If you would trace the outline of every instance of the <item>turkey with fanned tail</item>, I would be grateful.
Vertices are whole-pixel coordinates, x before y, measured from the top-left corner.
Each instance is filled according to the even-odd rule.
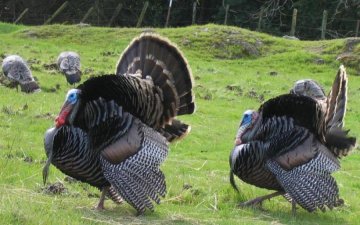
[[[153,201],[160,203],[160,197],[165,196],[166,190],[165,177],[159,167],[168,154],[168,142],[183,138],[190,130],[190,126],[176,119],[177,115],[191,114],[195,111],[194,97],[192,92],[193,82],[191,71],[186,60],[178,49],[166,39],[153,34],[144,34],[134,39],[123,53],[117,65],[116,75],[106,75],[92,78],[68,92],[64,105],[55,121],[56,127],[48,130],[45,135],[45,148],[48,159],[43,171],[44,182],[46,182],[50,162],[66,174],[96,187],[103,191],[97,208],[103,208],[105,195],[116,197],[120,196],[136,209],[141,214],[147,209],[153,210]]]
[[[17,55],[11,55],[6,57],[3,61],[2,65],[2,69],[4,74],[9,80],[15,84],[16,88],[20,85],[21,89],[22,92],[29,93],[38,92],[41,90],[38,84],[33,77],[31,71],[29,67],[24,59]]]
[[[340,168],[340,158],[347,155],[355,145],[356,139],[348,136],[348,132],[342,129],[346,107],[347,93],[347,76],[344,68],[340,67],[330,94],[326,97],[322,88],[315,81],[303,80],[296,83],[290,94],[278,96],[263,103],[257,111],[247,110],[244,114],[239,128],[236,135],[235,146],[230,155],[230,181],[233,187],[237,189],[234,179],[234,174],[245,182],[261,188],[275,190],[277,192],[239,204],[243,206],[255,205],[275,196],[282,195],[293,203],[293,213],[295,213],[295,205],[298,204],[303,208],[310,212],[320,209],[325,212],[326,207],[331,209],[343,203],[339,196],[339,190],[335,180],[330,174]]]

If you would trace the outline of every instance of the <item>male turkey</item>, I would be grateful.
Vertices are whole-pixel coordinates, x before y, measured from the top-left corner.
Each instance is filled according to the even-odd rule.
[[[101,189],[103,193],[97,208],[103,208],[104,198],[110,188],[123,198],[140,213],[153,208],[152,200],[159,204],[160,196],[164,196],[166,192],[165,178],[159,167],[167,155],[168,151],[168,142],[182,138],[190,131],[190,126],[175,119],[175,116],[193,113],[195,108],[192,90],[193,84],[192,75],[186,60],[178,49],[168,41],[156,35],[144,34],[134,39],[121,56],[117,66],[116,75],[106,75],[93,78],[86,81],[77,88],[69,91],[64,104],[56,120],[56,128],[49,129],[45,135],[45,148],[48,159],[43,171],[44,182],[46,182],[50,162],[66,174]]]
[[[330,174],[340,168],[339,158],[346,155],[355,146],[356,138],[347,136],[348,131],[344,131],[342,127],[346,103],[346,87],[347,78],[345,70],[341,67],[334,82],[332,91],[326,101],[326,107],[319,101],[317,88],[312,90],[312,94],[308,95],[303,91],[298,91],[298,87],[294,88],[297,94],[284,94],[269,100],[262,104],[258,111],[249,110],[245,112],[236,136],[235,147],[230,156],[230,181],[233,187],[237,189],[234,180],[234,174],[247,183],[260,187],[276,191],[275,193],[257,198],[246,202],[240,205],[254,205],[278,195],[282,195],[293,203],[293,213],[295,213],[295,203],[311,212],[319,208],[324,211],[327,207],[331,209],[343,203],[339,196],[339,192],[336,182]]]
[[[12,82],[16,85],[17,89],[19,84],[21,88],[21,91],[28,93],[36,92],[40,91],[40,87],[34,79],[30,70],[27,64],[20,56],[16,55],[11,55],[6,57],[3,61],[2,65],[2,69],[5,76]]]
[[[81,81],[81,73],[82,75],[81,69],[80,56],[75,52],[71,51],[67,51],[65,52],[61,52],[57,59],[57,64],[60,71],[64,74],[66,78],[68,83],[72,85],[73,84]]]

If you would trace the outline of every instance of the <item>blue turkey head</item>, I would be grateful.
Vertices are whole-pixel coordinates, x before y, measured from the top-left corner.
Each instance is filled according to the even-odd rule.
[[[80,104],[80,99],[81,91],[78,89],[73,89],[69,90],[66,96],[66,98],[61,110],[58,116],[55,120],[56,126],[58,128],[66,124],[68,124],[72,125],[72,124],[74,120]]]
[[[251,110],[246,110],[243,115],[243,117],[240,124],[239,129],[238,129],[235,141],[235,145],[239,145],[243,143],[245,141],[241,138],[243,138],[243,135],[247,133],[254,125],[257,120],[258,116],[259,115],[257,111]]]

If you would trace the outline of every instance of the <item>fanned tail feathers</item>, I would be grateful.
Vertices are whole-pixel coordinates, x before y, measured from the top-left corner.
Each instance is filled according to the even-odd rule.
[[[353,148],[356,142],[356,137],[348,137],[348,131],[343,130],[347,101],[347,84],[348,80],[345,68],[341,65],[334,80],[332,88],[328,96],[327,101],[326,119],[325,120],[327,130],[325,140],[326,140],[326,144],[333,153],[338,157],[346,156]]]
[[[192,91],[194,83],[191,71],[186,59],[178,48],[168,40],[159,36],[154,34],[145,33],[133,40],[121,56],[117,66],[116,75],[128,75],[139,76],[143,79],[153,84],[162,91],[162,99],[164,107],[164,115],[168,124],[164,129],[167,136],[168,140],[174,140],[189,131],[188,125],[184,124],[178,127],[178,124],[172,125],[172,118],[178,115],[191,114],[195,111],[194,95]]]
[[[344,123],[344,119],[346,111],[347,95],[347,80],[348,80],[347,76],[346,71],[343,65],[341,65],[336,76],[331,90],[328,96],[327,101],[327,105],[326,120],[327,128],[330,129],[333,127],[343,127]]]
[[[178,107],[177,115],[189,114],[193,113],[195,108],[194,101],[194,96],[192,92],[193,80],[191,71],[185,58],[178,48],[168,40],[159,36],[154,34],[145,33],[132,41],[119,60],[116,73],[117,75],[130,74],[138,74],[140,73],[143,79],[150,78],[154,84],[162,89],[164,93],[164,100],[170,100],[170,102],[174,102]]]

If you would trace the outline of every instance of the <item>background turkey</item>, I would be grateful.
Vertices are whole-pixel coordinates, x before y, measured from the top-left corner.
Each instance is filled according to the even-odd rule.
[[[21,91],[28,93],[36,92],[40,91],[40,87],[34,79],[30,70],[27,64],[20,56],[16,55],[11,55],[6,57],[3,61],[2,65],[2,69],[4,74],[10,81],[15,83],[16,88],[18,89],[18,85],[20,85],[21,89]]]
[[[165,178],[159,167],[167,155],[168,149],[168,142],[182,138],[189,132],[190,128],[187,124],[175,119],[174,116],[194,113],[195,108],[192,90],[193,84],[191,72],[185,59],[177,48],[168,41],[155,35],[144,34],[134,39],[121,56],[117,66],[117,75],[106,75],[89,79],[77,88],[69,91],[64,104],[56,120],[56,128],[49,129],[45,135],[45,148],[48,159],[43,171],[45,183],[50,162],[66,174],[101,189],[103,193],[97,208],[103,208],[104,198],[110,187],[119,194],[140,213],[144,212],[146,208],[153,209],[152,200],[159,204],[160,196],[164,196],[166,192]]]
[[[357,139],[347,136],[347,132],[342,129],[343,120],[345,115],[347,78],[344,68],[340,67],[331,92],[328,97],[322,96],[318,85],[311,81],[310,92],[307,92],[303,81],[297,83],[292,91],[298,93],[278,96],[262,104],[258,111],[249,110],[245,112],[236,136],[236,145],[230,156],[230,180],[232,185],[236,190],[233,174],[237,175],[241,180],[258,187],[275,190],[275,193],[257,198],[246,202],[240,205],[254,205],[278,195],[283,195],[293,203],[293,213],[295,213],[295,203],[311,212],[319,208],[324,211],[327,207],[331,209],[343,203],[339,196],[339,192],[336,182],[330,174],[340,168],[339,158],[346,155],[354,146]]]
[[[66,78],[68,83],[72,85],[73,84],[81,81],[81,73],[82,75],[81,69],[80,56],[75,52],[69,51],[65,51],[67,52],[61,52],[57,59],[57,64],[60,71],[64,74]]]

